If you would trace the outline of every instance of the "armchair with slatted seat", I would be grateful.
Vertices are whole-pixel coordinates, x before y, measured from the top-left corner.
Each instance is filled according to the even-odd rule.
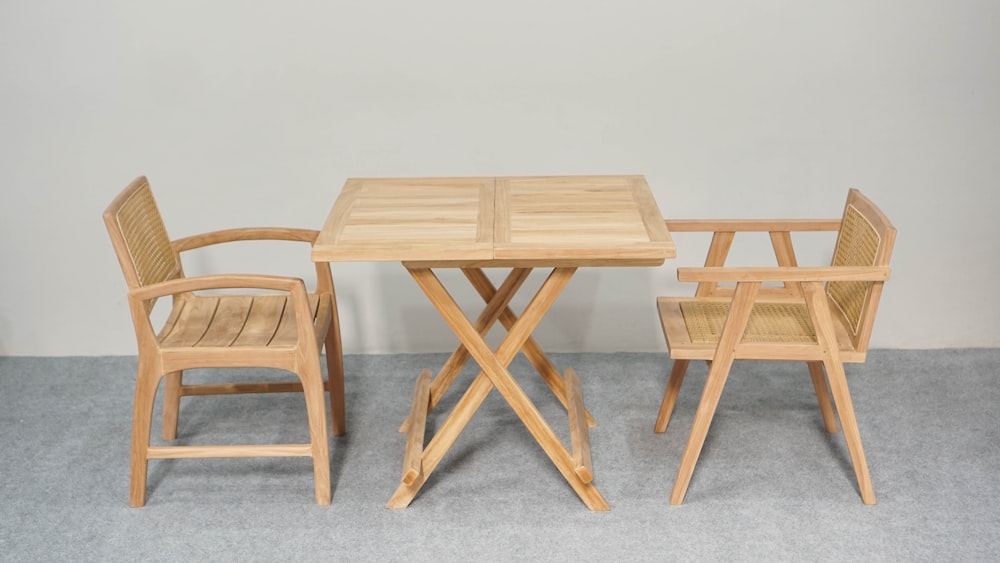
[[[808,365],[826,431],[837,432],[835,412],[830,400],[831,390],[863,502],[874,505],[875,496],[844,371],[843,362],[864,363],[884,282],[890,277],[889,262],[897,231],[883,212],[858,190],[851,189],[841,220],[718,220],[666,221],[670,232],[713,232],[705,267],[677,269],[678,281],[698,283],[694,298],[659,297],[657,306],[673,365],[654,430],[665,432],[690,360],[705,360],[708,364],[708,375],[670,498],[671,504],[682,504],[729,372],[735,360],[802,361]],[[745,231],[768,232],[779,264],[775,267],[724,267],[735,233]],[[837,231],[831,267],[798,267],[790,233],[799,231]]]
[[[148,459],[181,458],[302,456],[312,458],[316,504],[329,504],[331,495],[329,450],[324,392],[330,392],[331,428],[334,436],[345,433],[343,365],[337,309],[332,277],[328,264],[316,263],[316,291],[308,292],[302,279],[269,275],[225,274],[185,277],[181,261],[181,252],[217,244],[238,241],[277,240],[312,243],[319,232],[305,229],[267,228],[228,229],[170,241],[147,178],[141,176],[128,185],[110,204],[102,215],[128,286],[128,301],[138,345],[138,367],[132,423],[130,505],[145,505]],[[288,392],[304,393],[310,442],[305,444],[150,446],[150,436],[154,401],[161,379],[165,379],[162,429],[164,441],[176,439],[180,397],[192,395]],[[246,368],[250,367],[276,368],[297,374],[299,381],[256,383],[188,384],[183,381],[183,371],[196,368]],[[172,307],[162,327],[155,330],[151,315],[157,299],[171,297]],[[325,345],[328,376],[324,382],[319,356]],[[208,291],[233,288],[253,291],[245,294]]]

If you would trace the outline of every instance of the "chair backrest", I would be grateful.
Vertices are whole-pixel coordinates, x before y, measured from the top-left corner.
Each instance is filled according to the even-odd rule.
[[[131,182],[111,203],[103,214],[104,220],[129,288],[134,288],[181,277],[183,273],[179,256],[172,246],[148,182],[143,175]],[[148,303],[146,308],[151,308],[154,303]]]
[[[895,241],[896,229],[881,210],[857,189],[850,189],[832,261],[832,266],[888,266]],[[838,310],[851,337],[855,350],[863,353],[867,350],[884,282],[830,282],[827,287],[827,294]]]

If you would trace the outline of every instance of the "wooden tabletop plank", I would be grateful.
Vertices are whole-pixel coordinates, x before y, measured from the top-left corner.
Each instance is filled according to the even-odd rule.
[[[551,259],[576,260],[579,265],[623,265],[654,264],[675,256],[675,250],[655,201],[643,176],[592,176],[588,177],[530,177],[497,179],[497,199],[505,204],[497,206],[497,235],[493,258],[499,260],[542,260]]]
[[[434,263],[438,265],[536,263],[558,260],[561,265],[656,265],[675,256],[675,249],[651,191],[643,176],[557,176],[545,177],[348,179],[313,248],[314,261],[372,261],[393,260]]]
[[[493,221],[492,210],[494,196],[492,178],[401,178],[397,179],[348,179],[313,247],[313,261],[357,260],[361,261],[436,260],[442,259],[475,260],[492,258]]]

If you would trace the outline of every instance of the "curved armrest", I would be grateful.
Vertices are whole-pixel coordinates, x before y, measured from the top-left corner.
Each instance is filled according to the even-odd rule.
[[[884,281],[890,278],[890,267],[862,267],[828,266],[828,267],[726,267],[677,268],[677,280],[683,282],[817,282],[840,281]]]
[[[242,241],[276,240],[293,241],[313,243],[320,232],[314,230],[271,227],[255,227],[253,228],[236,228],[209,232],[182,238],[171,241],[171,246],[178,252],[182,252],[211,245],[229,242]]]
[[[271,227],[253,227],[251,228],[238,228],[214,231],[177,239],[170,243],[177,253],[222,243],[242,241],[285,241],[314,243],[320,231],[306,229]],[[333,281],[329,265],[316,261],[315,266],[317,278],[317,291],[333,293]]]
[[[762,232],[778,231],[787,232],[810,231],[839,231],[842,221],[837,219],[746,219],[668,220],[664,220],[669,231],[676,232]]]
[[[298,278],[269,275],[241,274],[228,274],[224,275],[210,275],[170,280],[133,289],[129,291],[130,298],[141,301],[200,290],[244,288],[272,290],[290,292],[295,300],[297,294],[301,294],[302,300],[307,298],[304,281]]]

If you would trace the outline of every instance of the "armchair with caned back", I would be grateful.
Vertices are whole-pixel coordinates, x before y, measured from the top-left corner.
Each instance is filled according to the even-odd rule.
[[[316,504],[329,504],[331,494],[329,448],[323,391],[329,391],[333,435],[345,433],[343,366],[335,292],[328,264],[316,263],[316,291],[308,292],[302,279],[269,275],[227,274],[186,277],[180,260],[181,252],[226,242],[264,240],[279,240],[312,243],[319,232],[301,229],[271,228],[228,229],[170,241],[147,178],[141,176],[128,185],[110,204],[102,215],[128,286],[128,301],[138,346],[138,366],[132,427],[130,505],[145,505],[148,459],[181,458],[301,456],[312,457]],[[176,439],[180,397],[193,395],[287,392],[304,392],[310,440],[308,444],[150,446],[150,437],[154,398],[162,378],[165,378],[162,433],[164,440]],[[299,381],[255,383],[188,384],[183,381],[183,371],[196,368],[244,368],[248,367],[276,368],[297,374]],[[157,299],[171,297],[172,307],[163,327],[155,330],[151,314]],[[232,288],[256,291],[245,295],[205,291]],[[324,381],[319,358],[325,344],[328,378]]]
[[[875,504],[875,496],[842,363],[865,361],[884,282],[890,277],[889,262],[897,231],[882,211],[858,190],[851,189],[841,219],[819,220],[667,220],[670,232],[713,232],[704,268],[678,268],[678,281],[699,283],[694,298],[659,297],[656,301],[670,355],[674,362],[655,425],[656,432],[665,432],[690,360],[704,360],[709,364],[707,379],[671,494],[670,504],[682,503],[734,360],[806,361],[827,432],[838,431],[829,390],[835,402],[863,503]],[[768,232],[779,264],[775,267],[724,267],[735,233],[746,231]],[[830,267],[798,267],[790,233],[799,231],[837,231],[837,239]]]

